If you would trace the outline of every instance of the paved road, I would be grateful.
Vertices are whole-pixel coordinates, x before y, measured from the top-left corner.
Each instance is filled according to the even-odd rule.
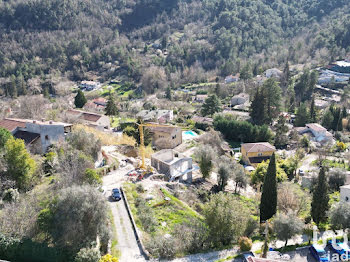
[[[114,220],[118,242],[117,248],[119,249],[121,253],[120,262],[134,262],[145,261],[145,260],[141,253],[136,240],[130,219],[127,212],[125,205],[124,200],[117,202],[110,200],[110,194],[111,190],[116,187],[120,187],[125,178],[125,174],[134,168],[130,165],[128,165],[103,177],[103,186],[106,191],[105,195],[109,202],[112,212]]]

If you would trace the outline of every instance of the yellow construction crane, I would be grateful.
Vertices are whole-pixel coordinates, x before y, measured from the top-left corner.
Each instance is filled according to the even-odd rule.
[[[141,124],[137,124],[139,128],[140,140],[140,150],[142,161],[140,168],[142,169],[146,169],[145,162],[145,153],[144,136],[144,127],[172,127],[169,125],[165,125],[153,123],[139,123]]]

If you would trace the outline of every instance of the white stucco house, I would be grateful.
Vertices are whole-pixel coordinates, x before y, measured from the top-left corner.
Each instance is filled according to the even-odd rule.
[[[308,123],[310,124],[306,124],[305,128],[302,128],[298,130],[299,134],[311,133],[310,141],[317,142],[323,144],[331,143],[332,145],[334,142],[333,135],[329,132],[328,132],[326,128],[317,123]]]
[[[11,132],[15,138],[24,140],[25,144],[30,148],[32,152],[41,154],[46,152],[48,148],[53,144],[57,142],[65,140],[66,135],[72,131],[72,125],[67,123],[50,121],[39,121],[37,120],[25,119],[6,118],[0,121],[0,127],[4,128]]]
[[[240,80],[240,75],[238,74],[234,75],[236,76],[230,75],[225,77],[225,82],[226,84],[230,83],[237,82]]]

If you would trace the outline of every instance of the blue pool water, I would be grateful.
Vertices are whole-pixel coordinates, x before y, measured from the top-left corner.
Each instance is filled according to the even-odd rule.
[[[191,131],[185,131],[184,134],[189,135],[194,137],[198,136],[195,132]]]

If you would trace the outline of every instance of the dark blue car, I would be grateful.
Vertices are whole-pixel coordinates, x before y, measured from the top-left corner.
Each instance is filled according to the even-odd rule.
[[[309,250],[310,250],[311,255],[317,260],[315,261],[324,262],[329,262],[329,258],[327,253],[322,246],[314,244],[315,245],[310,246]]]
[[[119,201],[121,200],[121,194],[119,189],[118,188],[114,188],[113,190],[112,188],[112,194],[111,196],[114,200]]]

